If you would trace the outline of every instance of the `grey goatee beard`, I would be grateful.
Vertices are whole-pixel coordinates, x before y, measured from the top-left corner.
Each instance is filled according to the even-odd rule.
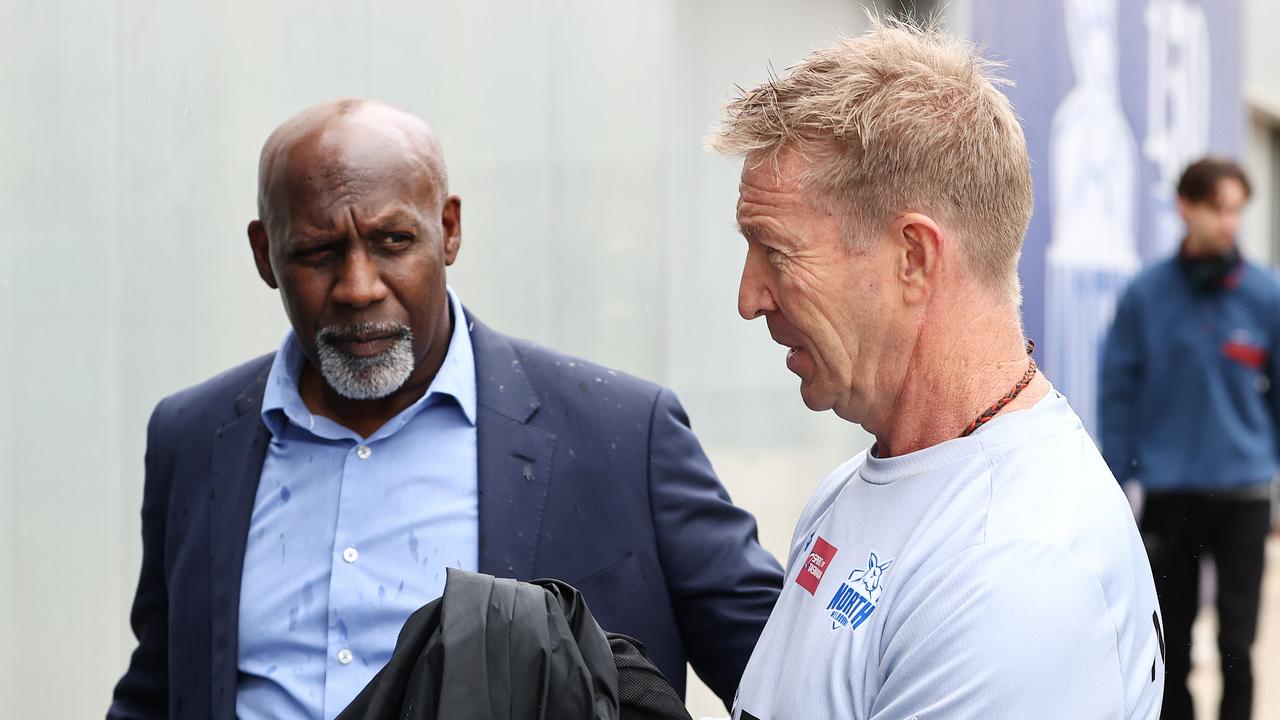
[[[415,367],[410,327],[397,322],[374,323],[365,322],[339,326],[327,326],[317,331],[316,342],[321,374],[329,385],[342,397],[354,400],[366,400],[384,398],[399,389],[409,378]],[[357,357],[346,352],[334,344],[337,336],[385,334],[389,332],[398,335],[391,347],[382,353],[372,357]]]

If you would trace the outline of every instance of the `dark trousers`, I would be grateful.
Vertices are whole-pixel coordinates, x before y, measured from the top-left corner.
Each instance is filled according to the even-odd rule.
[[[1253,682],[1250,652],[1256,632],[1266,537],[1270,528],[1270,502],[1262,499],[1228,499],[1200,493],[1173,493],[1149,495],[1143,507],[1141,530],[1152,567],[1163,620],[1166,643],[1166,679],[1161,720],[1192,720],[1195,714],[1186,681],[1190,668],[1191,628],[1198,610],[1200,591],[1200,558],[1204,553],[1214,557],[1217,573],[1218,644],[1221,657],[1223,685],[1220,720],[1247,720],[1252,714]]]

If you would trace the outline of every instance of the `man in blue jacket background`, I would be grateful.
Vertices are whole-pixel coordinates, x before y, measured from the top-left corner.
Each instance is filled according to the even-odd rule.
[[[498,333],[475,318],[445,281],[461,245],[461,201],[449,192],[443,152],[424,121],[381,103],[350,98],[305,110],[274,131],[263,149],[259,171],[259,216],[247,230],[261,280],[279,292],[292,327],[277,350],[161,401],[148,426],[142,525],[144,558],[130,622],[139,641],[107,715],[112,718],[334,718],[387,661],[406,617],[441,594],[448,567],[525,580],[556,577],[579,588],[602,627],[638,638],[669,682],[683,695],[686,659],[727,705],[782,586],[781,568],[757,541],[755,520],[731,503],[695,438],[680,403],[665,388]]]
[[[1217,603],[1223,683],[1222,720],[1249,718],[1252,705],[1251,647],[1256,633],[1265,540],[1271,526],[1271,488],[1278,469],[1277,419],[1280,415],[1280,392],[1274,386],[1280,370],[1280,287],[1271,273],[1242,259],[1236,243],[1242,210],[1251,193],[1247,177],[1236,162],[1211,156],[1188,166],[1177,185],[1178,204],[1187,232],[1177,255],[1142,271],[1122,296],[1105,346],[1100,387],[1100,433],[1103,454],[1117,478],[1139,480],[1146,497],[1140,525],[1150,558],[1167,635],[1167,674],[1162,718],[1193,718],[1193,707],[1185,679],[1190,669],[1191,627],[1198,610],[1201,554],[1210,553],[1217,568]]]

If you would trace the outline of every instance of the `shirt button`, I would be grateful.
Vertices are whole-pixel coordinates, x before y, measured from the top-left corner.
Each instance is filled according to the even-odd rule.
[[[356,449],[356,454],[359,459],[366,460],[371,456],[372,452],[371,448],[367,445],[359,445]]]
[[[343,665],[351,664],[353,658],[353,654],[349,649],[343,648],[337,652],[337,661]]]
[[[359,558],[359,554],[356,548],[352,547],[348,547],[344,549],[342,556],[347,563],[353,563]]]

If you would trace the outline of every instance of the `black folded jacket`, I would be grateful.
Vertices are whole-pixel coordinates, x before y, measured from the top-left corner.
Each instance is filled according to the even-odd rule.
[[[337,720],[544,720],[690,720],[679,697],[645,656],[639,642],[622,635],[607,636],[596,623],[579,592],[567,584],[550,579],[524,583],[449,568],[444,595],[411,615],[402,629],[390,660],[341,714]]]

